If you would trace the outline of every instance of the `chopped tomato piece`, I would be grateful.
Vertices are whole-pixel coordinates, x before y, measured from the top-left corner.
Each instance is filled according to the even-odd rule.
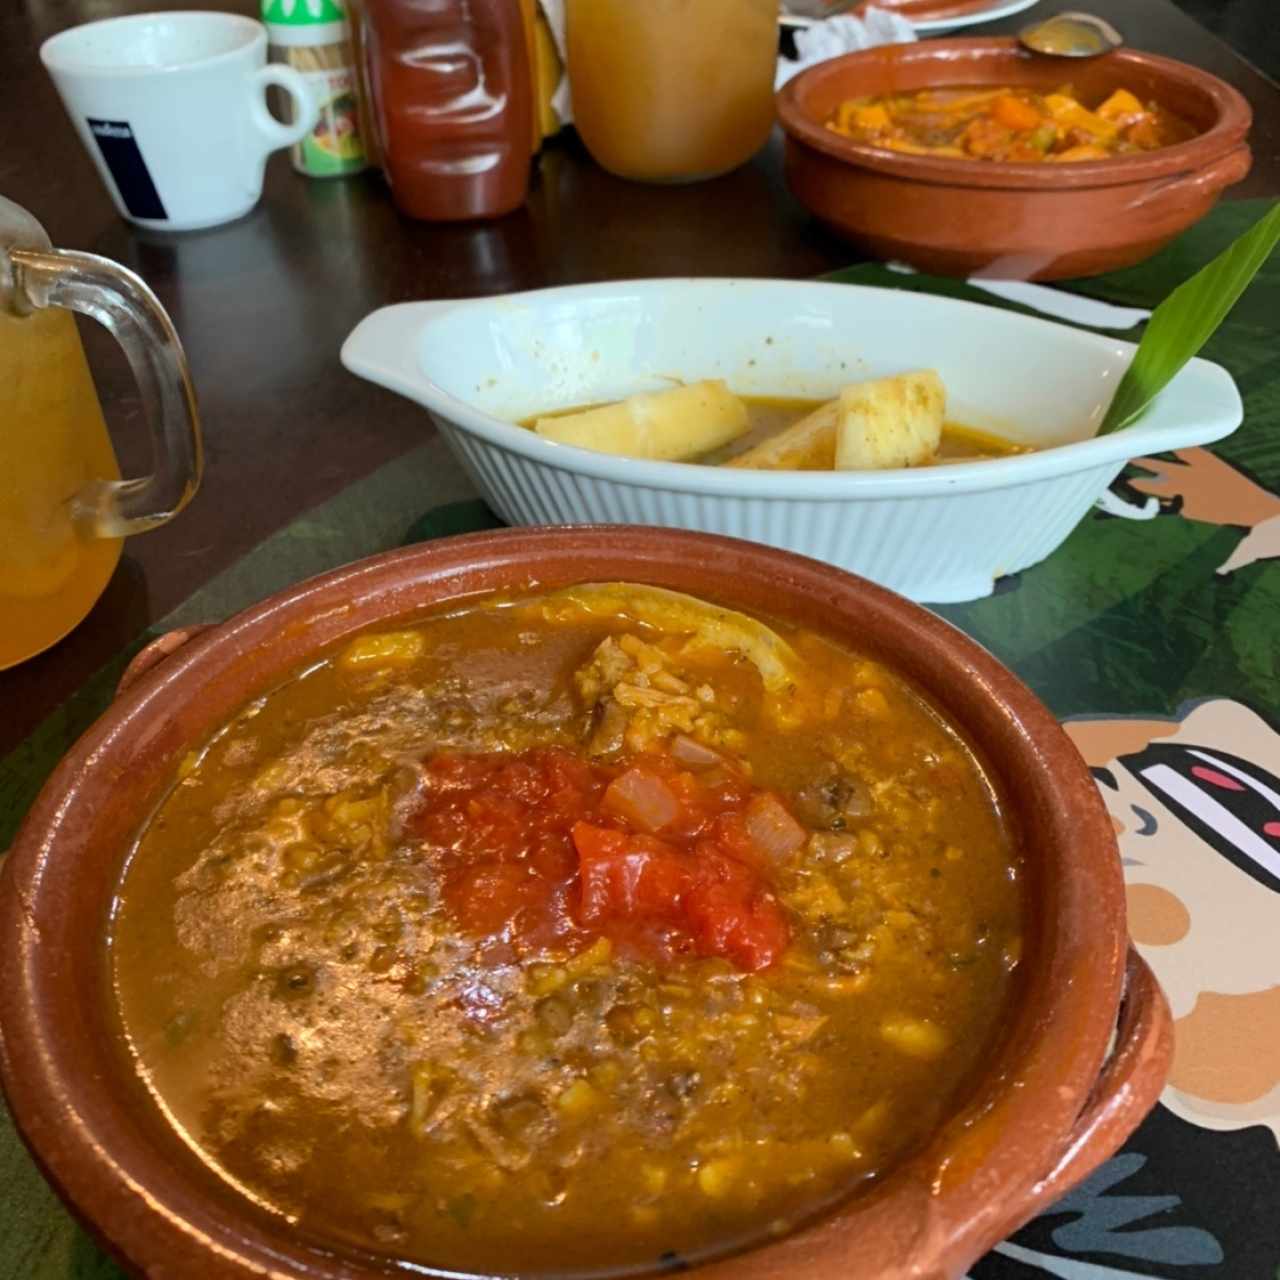
[[[765,967],[779,958],[790,937],[785,915],[768,887],[771,868],[801,845],[808,835],[777,796],[757,789],[724,763],[695,776],[669,755],[645,755],[621,769],[602,766],[562,749],[538,749],[516,754],[436,755],[423,767],[423,805],[408,819],[407,828],[421,839],[439,875],[446,904],[465,931],[489,939],[486,955],[585,949],[599,937],[662,960],[688,955],[723,956],[747,971]]]
[[[789,929],[779,906],[755,871],[709,842],[700,842],[692,855],[654,837],[620,832],[579,822],[572,830],[581,861],[581,902],[579,913],[582,923],[602,925],[611,920],[666,922],[689,931],[697,954],[724,956],[746,970],[762,969],[778,958],[788,943]]]
[[[598,827],[579,821],[571,832],[580,860],[581,892],[580,919],[585,924],[599,925],[611,919],[674,919],[679,915],[684,895],[692,882],[689,858],[674,846],[656,838]]]
[[[687,908],[700,953],[725,956],[743,970],[754,971],[767,967],[780,957],[789,940],[789,930],[781,908],[772,895],[764,892],[746,893],[742,886],[720,883],[699,885],[690,893]]]
[[[707,834],[711,843],[707,848],[723,850],[743,865],[754,866],[762,862],[760,849],[747,829],[743,814],[737,810],[720,814],[710,825]]]

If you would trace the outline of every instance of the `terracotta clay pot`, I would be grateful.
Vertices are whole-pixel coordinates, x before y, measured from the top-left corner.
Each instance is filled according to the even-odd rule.
[[[938,274],[1017,279],[1056,279],[1097,274],[1141,261],[1206,214],[1227,187],[1246,177],[1252,156],[1244,140],[1252,121],[1250,106],[1236,90],[1206,72],[1180,62],[1128,49],[1071,63],[1027,53],[1011,39],[940,39],[878,48],[822,62],[792,79],[777,96],[786,135],[786,171],[791,190],[811,213],[866,253]],[[1119,86],[1175,112],[1199,129],[1197,137],[1160,150],[1072,164],[1015,164],[898,153],[854,141],[824,127],[837,105],[849,98],[951,86],[1019,86],[1050,93],[1068,81],[1085,103],[1096,104]]]
[[[28,815],[4,867],[0,902],[0,1076],[21,1133],[54,1187],[130,1269],[140,1275],[235,1280],[265,1277],[353,1278],[387,1274],[388,1263],[339,1251],[259,1210],[212,1174],[175,1135],[136,1079],[113,1024],[104,930],[125,853],[189,748],[325,646],[413,611],[493,590],[551,588],[587,580],[630,579],[693,592],[749,610],[794,620],[871,652],[915,682],[967,735],[988,766],[1026,849],[1029,916],[1021,983],[1003,1035],[967,1102],[925,1148],[865,1193],[784,1239],[705,1267],[706,1276],[738,1280],[949,1279],[1111,1155],[1154,1104],[1166,1075],[1171,1047],[1169,1011],[1148,969],[1127,946],[1121,871],[1112,829],[1089,773],[1053,717],[1013,675],[959,631],[896,595],[820,563],[746,542],[672,530],[583,526],[469,535],[382,555],[302,583],[190,639],[141,674],[61,762]]]

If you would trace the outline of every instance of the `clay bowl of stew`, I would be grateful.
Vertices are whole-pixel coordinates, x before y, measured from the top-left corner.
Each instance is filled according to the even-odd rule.
[[[218,625],[165,637],[135,663],[117,699],[50,776],[6,858],[0,890],[0,1078],[21,1134],[55,1190],[132,1274],[347,1279],[402,1274],[618,1276],[693,1267],[710,1277],[952,1277],[1112,1154],[1156,1101],[1169,1065],[1172,1026],[1162,994],[1127,940],[1118,848],[1089,773],[1048,710],[988,653],[930,613],[871,583],[803,557],[728,538],[638,527],[583,526],[470,535],[385,554],[298,584]]]
[[[1046,280],[1094,275],[1142,261],[1208,213],[1225,189],[1248,175],[1252,157],[1246,142],[1252,111],[1238,91],[1205,71],[1181,62],[1128,49],[1070,63],[1031,54],[1008,38],[970,38],[881,47],[829,60],[798,75],[778,94],[779,113],[787,136],[785,167],[790,189],[813,215],[868,254],[939,274]],[[966,87],[1012,87],[1049,95],[1068,85],[1079,102],[1091,110],[1123,87],[1145,104],[1153,102],[1189,126],[1191,137],[1155,149],[1067,163],[1019,162],[894,151],[840,134],[827,127],[842,102],[852,99]]]

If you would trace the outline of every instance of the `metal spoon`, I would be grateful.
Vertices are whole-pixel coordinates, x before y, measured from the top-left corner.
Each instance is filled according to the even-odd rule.
[[[1125,42],[1119,32],[1106,21],[1096,16],[1080,12],[1064,12],[1041,22],[1032,24],[1019,32],[1018,39],[1023,46],[1038,54],[1070,58],[1094,57],[1118,48]]]

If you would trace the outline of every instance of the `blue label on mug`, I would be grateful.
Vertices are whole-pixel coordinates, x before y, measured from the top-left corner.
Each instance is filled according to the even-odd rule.
[[[130,126],[127,122],[86,118],[101,154],[113,178],[129,214],[135,218],[156,219],[167,219],[167,214],[140,151]]]

